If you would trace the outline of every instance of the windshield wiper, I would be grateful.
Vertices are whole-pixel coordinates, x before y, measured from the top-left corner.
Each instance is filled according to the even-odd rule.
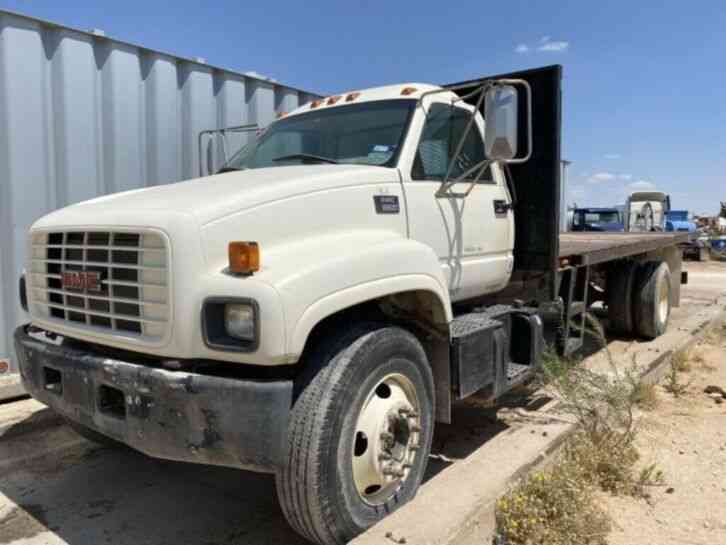
[[[280,161],[294,159],[313,160],[315,161],[333,164],[338,164],[338,161],[328,158],[311,154],[297,153],[278,157],[271,160],[274,161]]]

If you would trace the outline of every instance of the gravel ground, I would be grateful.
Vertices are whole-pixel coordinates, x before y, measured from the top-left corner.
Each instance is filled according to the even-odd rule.
[[[657,392],[659,403],[656,409],[646,414],[638,441],[644,465],[654,463],[664,471],[665,486],[652,488],[649,501],[628,498],[603,496],[603,502],[614,521],[614,529],[609,540],[611,545],[726,545],[726,398],[720,405],[703,391],[708,385],[715,385],[726,389],[726,342],[722,340],[717,346],[703,344],[692,351],[703,358],[703,363],[691,362],[692,370],[682,374],[681,382],[690,385],[684,395],[676,398],[659,386]]]

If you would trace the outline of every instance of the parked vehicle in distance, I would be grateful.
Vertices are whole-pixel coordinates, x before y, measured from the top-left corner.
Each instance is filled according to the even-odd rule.
[[[709,244],[710,250],[711,258],[715,260],[726,260],[726,235],[722,235],[711,239]]]
[[[700,233],[695,222],[691,220],[687,210],[669,210],[666,215],[666,231],[671,232],[685,232],[689,234],[689,240],[681,245],[684,259],[693,259],[698,261],[702,261],[708,257],[708,249],[705,243],[699,237]]]
[[[629,232],[646,232],[665,231],[666,227],[666,216],[671,207],[670,202],[670,197],[665,193],[657,191],[632,192],[626,203],[625,214],[625,230]]]
[[[584,345],[587,308],[604,300],[610,328],[622,335],[652,339],[666,332],[672,307],[680,305],[682,233],[560,234],[561,67],[555,66],[443,86],[410,83],[353,91],[313,101],[272,123],[213,176],[93,199],[49,214],[31,226],[26,276],[20,280],[20,299],[32,322],[15,330],[15,344],[26,391],[61,414],[80,433],[96,441],[112,439],[155,457],[274,473],[280,505],[291,527],[311,541],[326,545],[343,544],[416,496],[427,466],[435,422],[450,423],[452,402],[474,395],[492,402],[536,375],[547,342],[568,356]]]
[[[571,230],[575,232],[582,231],[597,231],[620,232],[624,231],[624,224],[620,212],[615,208],[605,208],[601,207],[597,208],[589,207],[591,208],[575,208],[572,212],[572,219]]]

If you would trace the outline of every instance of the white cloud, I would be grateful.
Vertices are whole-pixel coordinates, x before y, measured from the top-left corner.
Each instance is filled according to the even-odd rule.
[[[655,184],[649,181],[641,179],[628,185],[627,188],[631,191],[646,191],[653,190],[656,188]]]
[[[620,154],[612,153],[610,154],[605,154],[603,158],[613,160],[617,159],[621,159],[621,155]]]
[[[621,174],[617,177],[622,180],[629,181],[633,178],[632,174]]]
[[[569,49],[569,41],[547,41],[537,48],[538,51],[547,52],[563,52]]]
[[[524,54],[536,49],[537,51],[544,52],[563,52],[569,49],[569,41],[556,40],[552,41],[550,35],[545,35],[531,45],[524,43],[520,43],[515,47],[514,51],[520,54]]]
[[[596,173],[589,177],[587,181],[591,183],[595,183],[606,182],[611,181],[616,179],[616,175],[608,172],[600,172]]]

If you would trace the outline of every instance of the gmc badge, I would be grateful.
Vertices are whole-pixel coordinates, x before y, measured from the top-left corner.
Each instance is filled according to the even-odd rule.
[[[382,195],[375,195],[374,198],[375,209],[377,214],[398,214],[400,211],[398,196]]]

